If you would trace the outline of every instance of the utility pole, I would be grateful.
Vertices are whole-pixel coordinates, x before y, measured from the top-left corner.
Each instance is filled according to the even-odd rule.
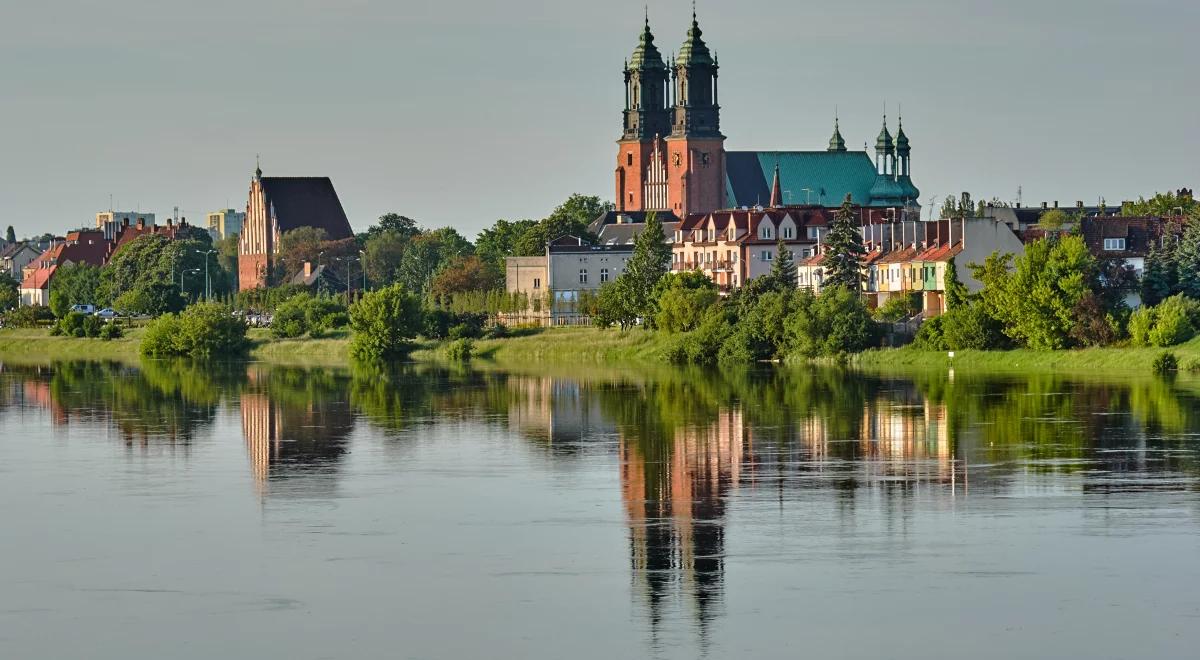
[[[205,255],[205,266],[204,270],[205,274],[205,302],[209,301],[211,298],[211,287],[208,268],[209,256],[218,251],[214,249],[207,250],[209,251],[196,250],[196,252]]]

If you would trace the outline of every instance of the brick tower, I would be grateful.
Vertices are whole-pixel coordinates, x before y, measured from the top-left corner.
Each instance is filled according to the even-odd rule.
[[[625,108],[623,114],[623,130],[619,145],[615,175],[615,198],[618,211],[668,210],[665,150],[661,138],[671,132],[671,118],[667,103],[669,88],[669,70],[654,43],[647,16],[646,21],[637,47],[624,69],[625,91]]]
[[[693,20],[686,39],[675,61],[672,73],[674,100],[671,131],[666,140],[669,207],[681,218],[693,213],[705,213],[725,207],[725,137],[720,133],[717,77],[719,65],[702,39],[702,34],[693,8]]]

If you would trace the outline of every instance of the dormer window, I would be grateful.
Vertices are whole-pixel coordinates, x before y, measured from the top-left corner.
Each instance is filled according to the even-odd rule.
[[[708,231],[708,239],[711,243],[711,241],[715,241],[716,236],[715,235],[716,233],[714,228],[709,228]]]
[[[1126,248],[1126,242],[1125,238],[1104,238],[1104,250],[1109,251],[1124,251]]]
[[[768,225],[764,225],[760,231],[760,237],[763,239],[769,239],[773,238],[772,226]]]
[[[789,226],[783,227],[783,239],[793,239],[793,228]]]

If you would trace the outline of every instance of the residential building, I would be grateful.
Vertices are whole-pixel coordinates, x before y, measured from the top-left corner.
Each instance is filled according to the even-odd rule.
[[[954,261],[957,277],[971,294],[982,289],[982,283],[974,277],[967,265],[971,263],[982,263],[993,253],[1020,255],[1024,253],[1024,245],[1016,232],[1007,224],[991,218],[968,218],[964,219],[925,221],[902,221],[894,223],[862,225],[864,245],[868,250],[862,261],[862,290],[869,306],[876,307],[897,296],[920,294],[923,316],[935,316],[945,311],[945,275],[949,261]],[[798,285],[816,291],[822,288],[826,273],[826,253],[821,252],[799,262],[797,266]]]
[[[1129,277],[1122,278],[1126,285],[1125,301],[1131,308],[1141,306],[1140,289],[1134,284],[1145,272],[1146,260],[1154,246],[1178,241],[1183,232],[1185,219],[1181,216],[1168,218],[1152,217],[1130,217],[1117,216],[1084,218],[1080,224],[1081,234],[1091,254],[1102,264],[1111,264],[1127,270]],[[1116,275],[1107,267],[1104,272],[1109,276]]]
[[[110,249],[106,261],[121,248],[140,237],[148,235],[161,235],[170,240],[175,240],[190,227],[185,218],[181,218],[179,224],[175,223],[173,219],[169,218],[165,225],[156,225],[139,222],[135,224],[126,224],[116,229],[115,237],[106,239],[110,242]]]
[[[779,204],[837,204],[849,194],[855,204],[870,207],[918,207],[919,191],[911,179],[911,144],[900,121],[894,138],[885,117],[876,143],[874,160],[868,152],[848,149],[837,119],[827,149],[812,151],[726,151],[720,120],[718,78],[719,64],[703,38],[695,16],[674,62],[665,62],[646,21],[635,50],[624,68],[625,98],[614,178],[617,211],[672,211],[680,218],[725,209],[768,204],[772,167],[780,174],[782,197]]]
[[[250,185],[246,214],[239,240],[238,274],[239,288],[245,290],[266,286],[272,264],[278,252],[280,235],[285,232],[304,227],[312,227],[324,231],[328,241],[353,237],[353,232],[333,185],[329,177],[263,177],[261,168],[257,168]]]
[[[84,263],[96,266],[102,266],[109,255],[110,243],[104,237],[104,230],[81,230],[68,233],[64,241],[56,243],[26,266],[20,288],[21,305],[47,305],[49,301],[49,289],[52,279],[59,268],[66,265]]]
[[[113,241],[123,227],[139,224],[146,226],[155,226],[155,213],[150,213],[108,210],[96,213],[96,228],[102,231],[105,239]]]
[[[23,280],[23,269],[37,258],[42,252],[27,242],[19,241],[5,245],[0,251],[0,274],[4,274],[18,281]]]
[[[246,212],[239,212],[233,209],[225,209],[214,211],[207,214],[206,227],[214,241],[223,240],[231,236],[240,234],[246,216]]]
[[[551,319],[556,324],[567,322],[580,314],[577,305],[583,295],[597,292],[601,286],[616,279],[624,270],[626,264],[633,254],[634,248],[633,244],[593,245],[578,237],[564,236],[549,242],[546,255],[547,273],[546,286],[548,291]]]

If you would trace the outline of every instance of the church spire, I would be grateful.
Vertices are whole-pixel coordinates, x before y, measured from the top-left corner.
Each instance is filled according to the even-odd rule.
[[[262,176],[262,173],[259,154],[256,154],[256,161],[255,180],[261,180]]]
[[[783,206],[780,175],[780,167],[777,159],[774,171],[774,175],[769,206],[771,208],[779,208]]]
[[[839,124],[839,120],[835,112],[835,129],[829,143],[828,152],[847,152],[846,144],[840,132]]]

